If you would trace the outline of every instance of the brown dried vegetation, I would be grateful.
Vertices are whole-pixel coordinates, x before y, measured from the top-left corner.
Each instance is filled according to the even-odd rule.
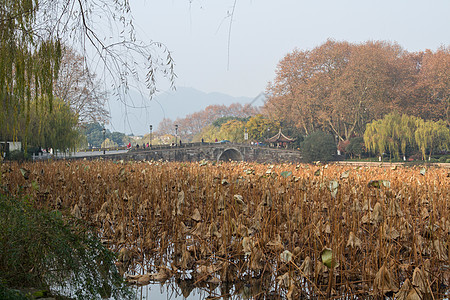
[[[255,283],[262,288],[254,293],[274,289],[289,299],[304,297],[379,297],[396,294],[399,299],[448,298],[450,281],[450,217],[449,212],[450,178],[448,169],[430,167],[423,176],[417,167],[404,168],[374,167],[353,168],[348,166],[272,165],[245,163],[112,162],[101,161],[81,161],[37,163],[22,165],[3,165],[2,181],[10,192],[33,194],[37,207],[48,207],[76,215],[97,226],[102,240],[118,253],[117,266],[130,282],[141,284],[175,278],[182,288],[186,279],[198,286],[207,285],[234,286],[235,293],[247,288],[244,283]],[[188,295],[192,289],[187,287],[183,293]]]

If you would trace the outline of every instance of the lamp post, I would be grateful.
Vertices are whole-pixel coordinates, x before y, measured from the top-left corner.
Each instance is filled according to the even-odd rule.
[[[177,137],[178,125],[175,125],[175,146],[177,146]]]
[[[244,129],[244,140],[247,141],[248,139],[248,132],[246,126]]]
[[[105,137],[106,129],[104,128],[102,129],[103,137],[103,142],[105,145],[103,147],[103,153],[105,156],[105,148],[106,144],[105,141]]]
[[[152,125],[149,125],[150,133],[150,148],[152,148]]]

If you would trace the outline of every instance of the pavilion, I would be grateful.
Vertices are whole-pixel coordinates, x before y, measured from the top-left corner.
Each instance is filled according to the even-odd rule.
[[[280,128],[278,133],[272,137],[266,140],[266,142],[272,145],[277,145],[275,146],[280,147],[282,146],[287,148],[288,144],[293,142],[296,140],[286,136],[282,133],[281,128]]]

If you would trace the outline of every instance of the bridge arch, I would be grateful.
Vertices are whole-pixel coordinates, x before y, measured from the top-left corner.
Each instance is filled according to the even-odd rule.
[[[227,148],[222,153],[221,152],[217,158],[217,161],[230,161],[228,160],[237,161],[243,161],[244,159],[243,155],[242,154],[238,149],[234,148]]]

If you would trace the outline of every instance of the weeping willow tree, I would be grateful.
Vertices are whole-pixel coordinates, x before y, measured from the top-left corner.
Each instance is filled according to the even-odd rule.
[[[394,112],[387,115],[382,119],[373,121],[366,125],[366,130],[364,134],[364,139],[365,145],[368,150],[376,153],[380,156],[387,151],[396,158],[398,159],[402,153],[404,159],[406,159],[406,150],[408,145],[414,147],[415,143],[415,134],[417,121],[417,117],[405,115],[400,116],[399,114]]]
[[[1,140],[18,137],[18,130],[27,132],[29,127],[19,128],[19,119],[24,117],[29,125],[31,110],[41,111],[45,107],[52,110],[54,94],[53,90],[60,66],[62,49],[67,45],[85,57],[86,66],[94,72],[101,74],[102,79],[121,101],[126,102],[125,94],[131,84],[141,90],[146,88],[150,97],[156,90],[157,80],[167,79],[172,87],[175,77],[171,53],[159,42],[142,43],[137,37],[134,29],[129,0],[0,0],[0,136]],[[24,145],[26,148],[27,141],[23,140]]]
[[[19,128],[20,116],[25,116],[28,124],[30,119],[31,101],[41,95],[45,95],[51,108],[53,97],[53,82],[57,77],[61,52],[61,42],[57,39],[53,39],[49,36],[41,40],[35,29],[38,1],[28,0],[1,0],[0,5],[0,106],[0,125],[2,129],[2,139],[11,136],[16,137],[19,129],[26,131],[28,127]],[[43,104],[43,101],[36,101],[36,105]],[[9,119],[13,122],[5,122]],[[26,148],[26,139],[24,143]]]
[[[421,119],[417,121],[417,129],[415,132],[415,139],[422,155],[422,159],[425,160],[428,151],[428,159],[431,159],[431,155],[433,150],[437,149],[448,150],[450,147],[450,131],[445,121],[441,120],[436,122],[432,121],[425,121]]]

